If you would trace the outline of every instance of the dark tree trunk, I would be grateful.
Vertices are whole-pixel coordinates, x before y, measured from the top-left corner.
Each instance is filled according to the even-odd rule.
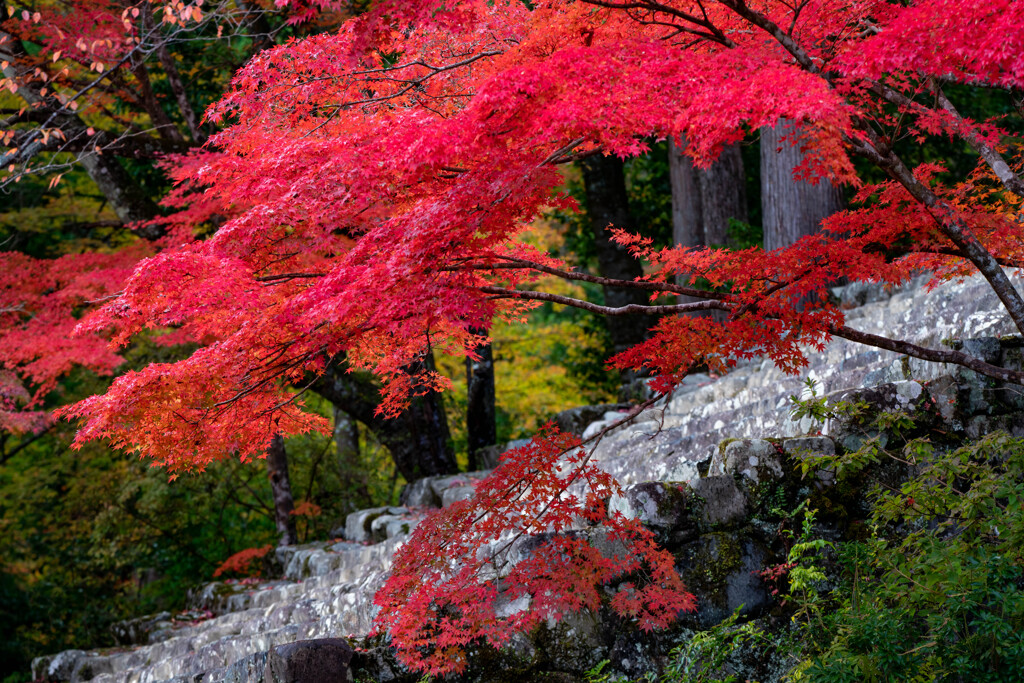
[[[726,147],[717,161],[705,170],[696,170],[702,202],[702,218],[706,243],[710,247],[728,247],[733,248],[737,246],[728,233],[731,218],[745,222],[749,219],[745,187],[745,174],[740,146],[737,144]]]
[[[748,211],[745,187],[745,174],[741,151],[737,144],[726,147],[717,161],[707,169],[696,168],[680,147],[672,143],[669,148],[669,162],[673,215],[673,238],[676,245],[691,247],[737,247],[728,235],[729,219],[748,220]],[[695,301],[695,297],[679,295],[680,304]],[[679,276],[679,284],[691,284],[687,276]],[[714,311],[693,314],[718,317]]]
[[[581,163],[584,181],[588,216],[594,236],[600,274],[604,277],[632,281],[643,274],[641,263],[630,254],[626,248],[612,241],[609,227],[636,229],[629,212],[623,161],[617,157],[596,155],[586,159]],[[651,316],[630,315],[605,318],[615,353],[621,352],[644,340],[648,329],[655,322]],[[604,293],[606,305],[614,307],[647,303],[647,297],[642,291],[605,286]]]
[[[717,161],[707,169],[698,169],[679,147],[673,144],[670,147],[670,175],[672,191],[673,221],[673,234],[675,243],[684,246],[735,247],[728,235],[729,219],[748,220],[748,212],[745,188],[745,174],[741,152],[738,144],[726,147]]]
[[[823,219],[843,208],[843,198],[841,190],[826,180],[822,180],[815,185],[793,177],[793,169],[803,161],[803,155],[799,147],[781,140],[791,128],[791,123],[781,121],[773,128],[761,128],[761,157],[762,219],[764,234],[764,247],[766,251],[791,245],[802,237],[817,232]]]
[[[387,418],[375,412],[379,401],[379,387],[365,375],[346,372],[342,366],[335,364],[313,382],[312,389],[371,430],[379,442],[388,449],[399,473],[409,482],[428,476],[454,473],[459,470],[450,443],[447,421],[440,395],[433,392],[428,395],[414,398],[406,411],[394,418]]]
[[[336,462],[341,490],[345,492],[344,503],[350,513],[379,503],[372,498],[369,487],[366,469],[361,459],[359,424],[352,416],[335,406],[334,411],[334,437],[337,458]]]
[[[477,451],[497,443],[495,400],[495,382],[492,347],[490,343],[476,349],[479,360],[466,359],[467,385],[467,414],[468,470],[473,471],[479,468],[476,455]]]
[[[669,150],[669,163],[672,205],[673,241],[675,245],[687,247],[698,247],[707,245],[704,227],[702,200],[697,176],[698,172],[690,158],[683,153],[682,148],[670,141]]]
[[[292,513],[294,505],[289,476],[287,456],[283,436],[278,433],[272,440],[267,452],[266,463],[274,501],[275,521],[280,537],[279,546],[295,545],[298,541],[295,517]]]

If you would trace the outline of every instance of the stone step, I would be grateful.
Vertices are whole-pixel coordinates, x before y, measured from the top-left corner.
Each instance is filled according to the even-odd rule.
[[[95,680],[104,683],[152,683],[225,667],[245,657],[294,640],[364,634],[369,630],[374,612],[370,599],[384,576],[384,560],[390,557],[401,538],[380,547],[361,547],[353,556],[367,559],[362,577],[355,576],[355,567],[348,566],[293,584],[276,584],[268,590],[254,591],[247,609],[223,614],[193,625],[180,627],[173,635],[153,644],[90,659]],[[285,597],[298,599],[284,601]]]
[[[786,375],[767,360],[745,363],[713,381],[699,377],[681,388],[665,405],[647,411],[631,424],[607,434],[594,448],[594,459],[624,485],[644,481],[688,480],[698,476],[700,464],[708,461],[722,438],[785,437],[807,432],[813,425],[787,419],[791,395],[806,395],[805,378],[816,382],[819,395],[911,378],[924,381],[959,372],[957,368],[902,357],[895,353],[836,339],[822,352],[808,354],[809,365],[798,376]],[[937,349],[945,339],[1008,335],[1016,333],[987,284],[979,278],[969,278],[962,282],[950,282],[930,292],[912,287],[898,290],[883,300],[881,292],[871,294],[872,302],[847,312],[846,324],[861,331],[892,336]],[[584,434],[590,436],[623,416],[610,413],[605,419],[589,426]]]

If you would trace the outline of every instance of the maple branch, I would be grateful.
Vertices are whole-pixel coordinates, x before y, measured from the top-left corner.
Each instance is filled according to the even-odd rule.
[[[744,0],[719,0],[721,4],[752,24],[760,28],[772,36],[784,48],[789,52],[804,69],[813,74],[822,74],[821,69],[815,64],[813,59],[796,41],[792,36],[788,34],[766,16],[749,7]]]
[[[1024,198],[1024,183],[1018,175],[1014,173],[1000,153],[981,139],[977,133],[966,134],[959,134],[985,161],[1006,189],[1019,197]],[[929,83],[939,105],[948,113],[963,121],[963,119],[954,106],[946,97],[942,90],[933,80],[929,78]]]
[[[983,140],[973,131],[968,134],[958,128],[955,133],[980,155],[1006,189],[1019,197],[1024,198],[1024,181],[1016,174],[998,151]],[[913,110],[919,114],[934,111],[900,92],[878,81],[869,81],[868,90],[888,102],[904,108]],[[933,79],[928,79],[928,86],[935,96],[938,104],[944,111],[962,121],[962,116]]]
[[[573,149],[584,141],[584,138],[576,138],[576,139],[552,153],[539,164],[542,165],[564,163],[559,161],[562,158]]]
[[[730,306],[723,302],[713,300],[680,304],[664,305],[653,305],[631,304],[618,307],[611,307],[595,304],[570,297],[542,292],[509,289],[490,286],[484,286],[479,288],[481,292],[496,295],[492,298],[515,298],[544,301],[561,304],[608,316],[616,316],[636,314],[662,315],[709,310],[731,310]]]
[[[944,247],[916,247],[908,253],[915,254],[927,254],[944,255],[969,260],[960,250],[954,248]],[[1002,267],[1024,268],[1024,261],[993,255],[993,257]]]
[[[541,511],[533,516],[531,525],[537,521],[550,507],[579,477],[582,470],[593,456],[597,445],[610,432],[631,422],[645,410],[656,404],[665,395],[657,395],[633,407],[621,418],[611,423],[587,438],[561,451],[559,457],[573,450],[580,449],[593,442],[593,446],[582,461],[577,466],[576,470],[565,486],[560,489],[557,495],[550,498]],[[497,499],[505,503],[513,502],[529,491],[530,481],[526,475],[511,482]],[[483,508],[467,526],[472,526],[497,510],[494,504]],[[505,552],[515,540],[525,535],[526,531],[521,528],[511,541],[497,552]],[[446,549],[449,543],[445,542],[435,548],[436,553]],[[519,492],[514,499],[509,497],[517,488]]]
[[[486,57],[501,55],[503,51],[493,50],[487,50],[460,61],[441,67],[433,67],[425,64],[421,64],[431,70],[429,73],[420,78],[408,81],[406,86],[391,94],[365,99],[353,101],[332,105],[323,109],[333,109],[332,116],[338,112],[355,105],[361,105],[372,104],[386,101],[400,97],[406,93],[420,86],[428,80],[438,74],[472,64],[477,61]],[[323,123],[316,127],[317,129],[324,125]]]
[[[678,26],[674,24],[672,26],[684,32],[704,38],[731,48],[737,45],[710,21],[701,4],[703,18],[653,0],[637,0],[616,3],[609,0],[583,0],[584,3],[609,9],[623,10],[628,14],[631,9],[647,10],[653,14],[658,12],[681,19],[693,25],[703,27],[706,31],[701,31]]]
[[[326,276],[326,273],[308,273],[295,272],[291,273],[284,273],[280,274],[255,277],[254,280],[260,282],[278,283],[294,279],[312,279]]]
[[[7,145],[19,150],[15,152],[7,151],[0,160],[0,167],[13,163],[20,164],[29,161],[30,157],[39,152],[93,153],[97,149],[117,156],[141,159],[146,158],[155,158],[170,153],[184,153],[190,149],[190,145],[182,141],[164,138],[155,139],[140,133],[123,133],[117,136],[98,129],[91,137],[83,131],[73,131],[69,137],[59,125],[53,130],[60,130],[61,134],[52,133],[42,140],[42,129],[22,130],[13,131]]]
[[[928,212],[944,234],[978,270],[987,281],[1004,306],[1018,330],[1024,335],[1024,300],[1012,284],[995,257],[982,245],[968,225],[958,214],[955,208],[935,194],[928,186],[919,181],[898,156],[881,141],[876,133],[868,127],[862,127],[863,132],[869,137],[868,141],[847,138],[857,151],[884,170],[907,190]]]
[[[1024,372],[1009,369],[994,365],[961,352],[952,350],[934,349],[903,341],[859,331],[844,325],[831,327],[829,331],[834,336],[867,345],[934,362],[956,364],[992,378],[1011,383],[1024,385]]]
[[[498,257],[509,262],[509,265],[488,265],[470,266],[482,270],[512,268],[528,268],[568,280],[577,281],[583,281],[610,287],[639,289],[643,290],[684,295],[708,299],[724,300],[725,294],[667,283],[632,280],[625,280],[596,276],[585,273],[573,271],[564,271],[539,263],[515,257]]]

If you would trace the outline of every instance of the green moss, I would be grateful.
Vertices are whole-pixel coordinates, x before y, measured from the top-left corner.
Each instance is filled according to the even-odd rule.
[[[743,552],[741,543],[734,534],[723,532],[713,532],[702,536],[697,547],[689,558],[690,568],[683,577],[689,589],[696,594],[717,604],[723,603],[725,598],[724,593],[727,578],[741,568]]]
[[[719,442],[718,447],[718,452],[720,456],[724,457],[727,446],[732,443],[738,441],[743,440],[739,438],[726,438]]]
[[[676,512],[682,510],[684,511],[691,507],[694,498],[688,485],[680,482],[666,482],[664,485],[664,491],[658,502],[657,513],[661,518],[665,519],[669,518]]]

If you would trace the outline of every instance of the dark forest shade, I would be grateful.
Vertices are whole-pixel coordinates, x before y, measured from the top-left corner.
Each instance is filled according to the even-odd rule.
[[[476,360],[466,357],[467,395],[467,412],[466,416],[467,426],[468,467],[471,471],[479,468],[476,456],[477,451],[497,443],[495,396],[495,380],[492,347],[490,343],[476,348],[476,352],[480,357]],[[482,329],[474,331],[478,333],[483,333]]]
[[[273,497],[276,527],[280,535],[279,545],[284,546],[297,544],[298,539],[295,516],[293,515],[294,503],[289,476],[287,455],[284,439],[281,434],[276,434],[273,438],[267,452],[266,463]]]
[[[341,365],[333,365],[314,381],[311,388],[338,408],[365,425],[389,451],[397,469],[408,483],[425,476],[456,473],[458,469],[450,441],[447,420],[440,394],[432,392],[411,399],[409,407],[397,417],[389,418],[376,412],[380,397],[380,387],[367,376],[359,373],[348,373]],[[432,367],[432,358],[428,356],[428,362]]]

